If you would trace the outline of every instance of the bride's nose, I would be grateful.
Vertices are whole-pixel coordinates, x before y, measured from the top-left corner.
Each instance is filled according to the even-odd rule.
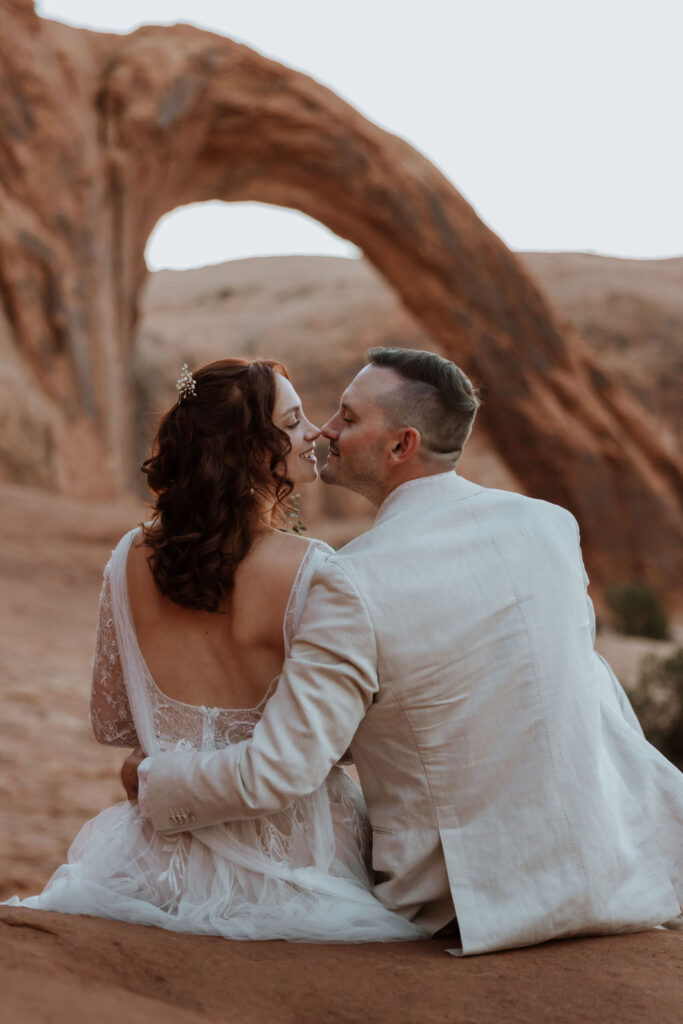
[[[304,436],[306,441],[310,441],[311,442],[316,441],[320,437],[322,432],[321,429],[314,424],[307,420],[307,425]]]

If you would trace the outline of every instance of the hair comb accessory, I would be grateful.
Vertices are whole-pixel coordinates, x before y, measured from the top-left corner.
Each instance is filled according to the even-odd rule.
[[[196,394],[196,382],[191,372],[187,363],[184,363],[177,381],[175,385],[179,395],[179,402],[183,399]]]

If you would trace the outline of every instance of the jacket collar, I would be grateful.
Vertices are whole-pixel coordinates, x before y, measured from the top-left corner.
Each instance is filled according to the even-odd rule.
[[[412,479],[398,486],[385,498],[378,511],[374,525],[387,518],[412,508],[424,508],[435,501],[445,500],[454,501],[469,497],[481,490],[481,487],[457,475],[456,471],[452,470],[446,472]]]

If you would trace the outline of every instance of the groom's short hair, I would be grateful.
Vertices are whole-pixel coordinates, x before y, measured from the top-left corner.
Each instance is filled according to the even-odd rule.
[[[367,351],[367,358],[372,365],[392,369],[402,380],[396,389],[380,398],[378,402],[391,427],[414,426],[420,433],[424,444],[430,453],[458,458],[470,433],[479,404],[476,388],[462,370],[454,363],[432,352],[409,349],[376,347]]]

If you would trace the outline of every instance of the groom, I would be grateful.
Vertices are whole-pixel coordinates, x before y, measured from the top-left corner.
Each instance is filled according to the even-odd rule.
[[[373,348],[368,363],[343,393],[340,409],[323,430],[331,446],[321,479],[360,492],[379,508],[375,526],[331,557],[315,576],[301,626],[276,690],[250,740],[217,752],[159,753],[143,767],[144,809],[156,829],[171,832],[275,812],[318,787],[349,746],[362,784],[373,831],[374,892],[382,903],[433,932],[458,926],[465,955],[521,946],[567,935],[642,930],[678,915],[683,895],[683,776],[647,743],[611,669],[593,649],[594,615],[587,596],[576,521],[564,508],[508,492],[485,489],[458,476],[453,469],[472,428],[478,402],[470,381],[453,363],[427,352]]]

